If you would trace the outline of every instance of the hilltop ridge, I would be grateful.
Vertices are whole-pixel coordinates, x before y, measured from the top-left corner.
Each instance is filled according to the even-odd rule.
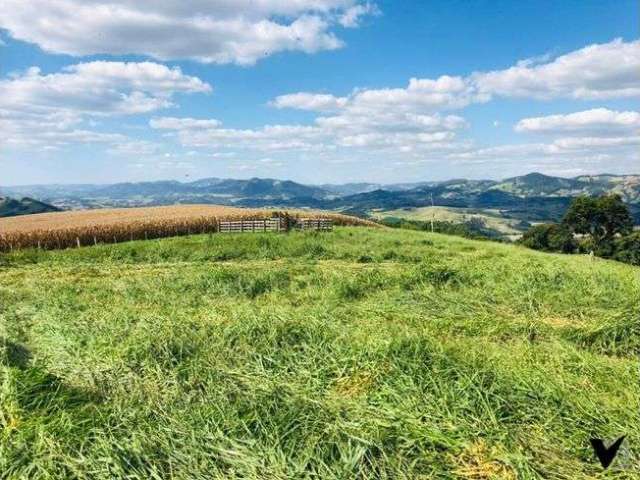
[[[350,183],[342,185],[307,185],[292,181],[267,178],[236,179],[208,178],[185,182],[176,181],[134,182],[105,185],[39,185],[8,187],[0,187],[0,194],[17,197],[28,196],[63,207],[78,208],[160,205],[179,203],[213,203],[253,207],[282,205],[323,208],[342,208],[346,206],[361,208],[360,200],[367,201],[372,193],[379,191],[390,192],[385,196],[402,201],[403,197],[420,197],[423,201],[432,194],[436,201],[442,201],[438,194],[449,193],[448,197],[476,195],[492,191],[499,191],[523,198],[567,198],[582,195],[597,195],[610,192],[620,194],[626,203],[640,204],[640,175],[615,175],[605,174],[570,178],[556,177],[534,172],[526,175],[499,180],[476,180],[462,179],[396,184]]]

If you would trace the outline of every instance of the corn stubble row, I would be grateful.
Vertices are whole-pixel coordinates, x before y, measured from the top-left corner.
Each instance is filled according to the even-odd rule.
[[[23,248],[60,249],[91,245],[176,236],[218,232],[220,221],[261,220],[278,216],[288,216],[295,219],[308,217],[332,219],[335,225],[378,226],[375,223],[345,215],[322,212],[305,212],[301,211],[279,212],[268,210],[244,210],[236,208],[219,207],[214,209],[208,206],[201,210],[192,208],[158,207],[122,210],[125,220],[119,220],[115,210],[87,212],[65,212],[12,218],[10,222],[6,219],[0,222],[0,253]]]

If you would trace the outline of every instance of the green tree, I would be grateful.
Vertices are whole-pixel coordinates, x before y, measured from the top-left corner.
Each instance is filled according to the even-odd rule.
[[[519,241],[523,245],[536,250],[550,251],[566,253],[571,253],[575,251],[577,246],[572,233],[566,226],[555,224],[540,224],[532,227],[524,233],[522,237]]]
[[[590,236],[597,248],[602,249],[606,245],[610,245],[616,235],[629,233],[633,227],[633,219],[628,208],[623,202],[620,196],[615,194],[598,197],[579,197],[574,200],[565,214],[562,223],[572,232]]]
[[[613,258],[619,261],[636,265],[640,265],[640,232],[636,232],[622,237],[615,240]]]

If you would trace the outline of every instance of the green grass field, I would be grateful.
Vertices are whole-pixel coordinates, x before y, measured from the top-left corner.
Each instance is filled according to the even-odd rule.
[[[27,251],[0,256],[0,478],[168,479],[405,478],[534,479],[640,478],[640,391],[637,355],[640,351],[640,268],[586,257],[544,254],[519,247],[405,230],[339,228],[332,233],[205,235],[51,252]],[[612,467],[603,474],[588,442],[593,435],[610,441],[625,433],[627,438]]]

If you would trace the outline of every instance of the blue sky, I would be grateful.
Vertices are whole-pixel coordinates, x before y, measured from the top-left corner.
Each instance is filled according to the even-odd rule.
[[[535,171],[564,176],[592,173],[640,173],[640,7],[637,1],[492,1],[208,0],[5,0],[0,21],[0,185],[44,183],[102,183],[165,179],[276,177],[310,183],[368,181],[387,183],[455,178],[500,178]]]

